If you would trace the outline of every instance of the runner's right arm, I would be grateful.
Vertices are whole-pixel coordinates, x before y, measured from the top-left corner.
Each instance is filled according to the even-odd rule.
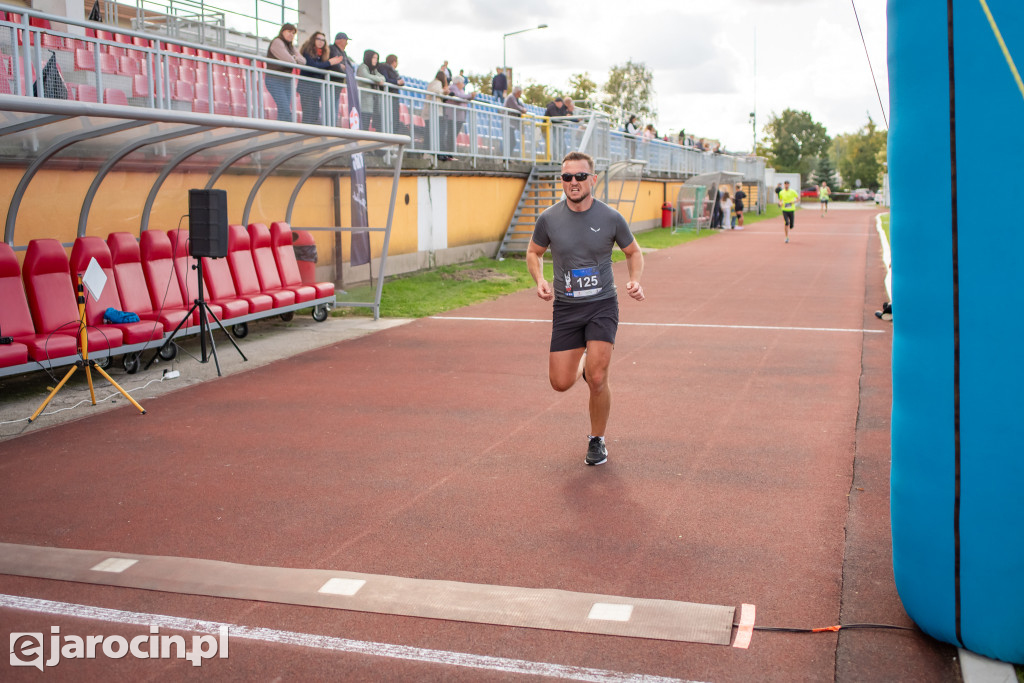
[[[531,240],[527,250],[526,259],[529,272],[537,284],[537,293],[538,297],[546,301],[551,301],[554,296],[551,284],[544,279],[543,274],[543,256],[547,249],[546,247],[542,247]]]

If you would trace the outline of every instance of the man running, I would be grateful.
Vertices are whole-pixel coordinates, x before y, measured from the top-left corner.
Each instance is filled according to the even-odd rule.
[[[821,211],[821,216],[824,217],[828,211],[828,206],[830,199],[831,191],[827,183],[828,182],[822,182],[818,189],[818,193]]]
[[[785,243],[789,242],[788,232],[794,228],[795,211],[799,198],[798,192],[790,189],[790,185],[789,181],[784,181],[784,188],[778,193],[778,200],[784,219],[784,223]]]
[[[618,300],[612,273],[611,257],[613,246],[617,243],[626,256],[629,279],[625,289],[634,300],[643,301],[645,297],[640,283],[644,262],[642,253],[622,215],[593,196],[592,191],[597,182],[593,158],[580,152],[571,152],[563,158],[561,179],[565,199],[544,211],[538,218],[526,258],[529,271],[537,284],[537,296],[543,300],[553,302],[553,321],[549,360],[549,380],[555,391],[568,391],[582,375],[590,388],[589,409],[591,425],[585,464],[600,465],[607,461],[605,433],[611,406],[611,396],[608,374],[618,322]],[[549,245],[552,253],[555,286],[543,278],[543,257]]]

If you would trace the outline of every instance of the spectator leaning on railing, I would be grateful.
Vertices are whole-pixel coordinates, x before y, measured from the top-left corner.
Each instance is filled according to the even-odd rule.
[[[441,110],[445,108],[441,105],[449,91],[447,77],[444,71],[439,70],[432,81],[428,85],[426,90],[434,95],[430,99],[431,103],[429,113],[431,120],[435,121],[439,131],[440,144],[438,160],[448,160],[452,158],[447,152],[455,151],[451,141],[451,129],[450,124],[446,125],[445,116],[441,116]]]
[[[350,39],[345,32],[340,32],[336,34],[334,43],[330,47],[329,53],[332,60],[337,57],[342,57],[341,61],[332,63],[331,69],[340,74],[343,80],[345,73],[345,68],[346,64],[355,69],[355,64],[347,54],[345,50]]]
[[[344,60],[342,56],[330,57],[325,34],[318,31],[311,35],[309,39],[300,47],[300,54],[305,60],[307,68],[299,70],[302,75],[311,78],[324,80],[327,75],[327,70]],[[305,80],[300,80],[297,86],[303,113],[303,122],[312,124],[323,123],[320,119],[322,84]]]
[[[467,114],[466,110],[468,103],[476,98],[477,93],[467,93],[464,88],[465,86],[465,80],[462,75],[458,75],[454,79],[449,88],[449,93],[452,98],[455,98],[455,113],[456,117],[455,134],[457,143],[457,137],[467,119]]]
[[[285,23],[279,33],[269,44],[267,58],[287,62],[291,62],[296,65],[305,65],[305,60],[296,49],[293,43],[297,30],[293,24]],[[266,87],[275,101],[277,108],[277,119],[283,121],[292,121],[291,101],[292,97],[291,84],[292,78],[267,73],[266,78]],[[268,70],[290,74],[293,68],[267,63]]]
[[[361,91],[361,113],[364,123],[364,129],[369,130],[371,122],[375,131],[381,132],[382,128],[381,123],[381,115],[383,107],[382,96],[374,90],[383,90],[383,85],[386,81],[385,77],[377,69],[379,56],[376,51],[368,49],[364,51],[363,60],[356,72],[358,78],[368,80],[372,82],[367,91],[365,84]]]
[[[547,105],[544,115],[548,117],[559,117],[564,116],[568,113],[562,97],[558,95],[554,100]]]
[[[506,99],[504,103],[505,108],[512,110],[510,117],[510,126],[512,137],[512,144],[510,149],[508,150],[509,154],[513,153],[518,140],[521,136],[522,123],[519,119],[527,110],[526,106],[519,99],[522,93],[522,88],[518,85],[513,87],[512,93]]]
[[[400,87],[405,86],[405,81],[400,75],[397,70],[398,60],[397,56],[393,54],[389,54],[386,58],[384,64],[378,65],[378,70],[385,78],[388,85],[387,89],[389,93],[397,94]],[[400,108],[397,98],[392,100],[392,132],[396,133],[401,132],[405,133],[409,131],[400,131],[401,127],[400,118]]]

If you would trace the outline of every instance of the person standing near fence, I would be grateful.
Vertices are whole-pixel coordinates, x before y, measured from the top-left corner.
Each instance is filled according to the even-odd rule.
[[[327,75],[326,71],[343,60],[343,56],[330,57],[325,34],[318,31],[313,33],[300,49],[300,53],[304,60],[307,68],[300,70],[301,75],[321,81],[299,80],[297,87],[303,114],[303,122],[311,124],[322,123],[320,115],[321,107],[321,94],[324,86],[323,81]]]
[[[623,215],[592,196],[597,182],[592,156],[579,152],[571,152],[564,157],[561,168],[562,189],[566,198],[544,211],[538,218],[527,253],[528,270],[535,281],[537,296],[544,301],[553,301],[553,321],[549,355],[549,380],[553,389],[560,392],[568,391],[582,375],[589,388],[590,429],[585,465],[603,465],[609,457],[604,438],[612,403],[608,374],[618,323],[618,302],[611,261],[612,249],[617,244],[626,256],[628,275],[626,291],[637,302],[646,298],[640,284],[644,263],[643,255]],[[543,256],[550,246],[553,263],[553,283],[544,279]]]
[[[778,202],[781,209],[784,220],[784,226],[785,242],[789,243],[789,231],[794,228],[795,216],[795,212],[799,197],[798,193],[790,188],[790,184],[787,179],[782,190],[778,192]]]
[[[720,202],[722,217],[722,229],[732,229],[732,218],[733,202],[728,191],[723,189]]]
[[[507,78],[502,67],[497,67],[496,74],[492,79],[491,87],[492,89],[492,95],[497,98],[499,102],[503,102],[507,88]]]
[[[747,196],[741,183],[737,183],[735,189],[734,198],[735,202],[736,228],[742,230],[744,225],[743,212],[745,207],[744,202]]]
[[[268,63],[266,68],[270,71],[280,72],[289,76],[266,74],[266,87],[274,100],[277,107],[277,119],[281,121],[292,121],[292,108],[291,103],[293,96],[291,73],[294,67],[277,65]],[[294,42],[297,31],[296,27],[290,23],[286,23],[281,28],[278,35],[272,40],[268,48],[267,58],[284,62],[290,62],[295,65],[305,65],[305,60],[295,47]]]

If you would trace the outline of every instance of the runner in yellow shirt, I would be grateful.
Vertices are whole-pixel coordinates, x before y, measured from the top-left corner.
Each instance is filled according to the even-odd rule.
[[[778,197],[779,205],[782,210],[782,214],[784,218],[785,243],[789,242],[788,232],[794,228],[794,222],[796,206],[799,200],[799,194],[795,191],[791,189],[789,181],[785,181],[783,189],[779,192]]]
[[[827,183],[828,182],[822,182],[818,190],[819,199],[821,210],[821,215],[822,217],[826,216],[830,199],[831,191]]]

